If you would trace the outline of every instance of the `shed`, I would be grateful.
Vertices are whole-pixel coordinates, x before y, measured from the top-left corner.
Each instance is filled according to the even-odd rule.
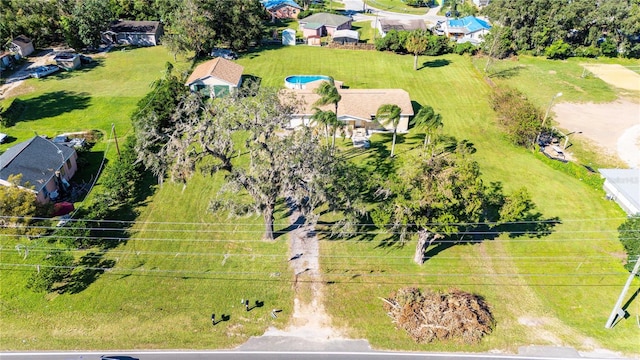
[[[333,35],[333,42],[342,44],[353,43],[358,43],[359,39],[359,34],[357,31],[353,30],[336,30]]]
[[[288,28],[288,29],[283,30],[282,35],[282,43],[283,45],[294,46],[296,45],[296,31]]]
[[[80,55],[76,53],[64,52],[65,53],[60,53],[55,56],[54,59],[57,65],[62,68],[66,70],[73,70],[78,68],[81,66],[81,62]]]
[[[321,37],[317,35],[312,35],[307,37],[307,45],[312,46],[321,46]]]
[[[640,169],[598,169],[605,180],[603,187],[609,198],[617,202],[626,213],[631,216],[640,214]]]
[[[34,46],[32,40],[24,35],[19,35],[12,40],[9,46],[10,50],[18,54],[23,57],[27,56],[34,52]]]

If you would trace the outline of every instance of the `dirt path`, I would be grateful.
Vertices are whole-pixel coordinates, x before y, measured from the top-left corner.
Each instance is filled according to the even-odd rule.
[[[304,225],[304,218],[298,209],[292,211],[290,218],[291,223],[301,225],[290,233],[290,266],[294,274],[295,283],[294,288],[295,295],[294,300],[294,308],[291,323],[285,330],[269,329],[264,335],[290,336],[316,340],[334,340],[342,338],[343,333],[331,326],[331,319],[324,307],[323,283],[319,263],[319,244],[313,226]]]
[[[13,90],[14,90],[22,84],[24,80],[30,78],[30,69],[53,62],[54,53],[52,49],[40,51],[37,56],[33,56],[29,57],[27,62],[7,78],[4,84],[0,85],[0,100],[11,96]]]

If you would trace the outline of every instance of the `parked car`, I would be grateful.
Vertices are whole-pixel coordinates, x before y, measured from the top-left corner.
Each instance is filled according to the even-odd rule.
[[[228,60],[236,60],[238,57],[236,53],[229,49],[214,48],[211,52],[210,56],[215,57],[221,57]]]
[[[6,140],[8,136],[7,134],[1,133],[0,134],[0,144],[4,143]]]
[[[31,77],[36,78],[42,78],[54,73],[60,70],[61,68],[56,65],[47,65],[43,66],[40,66],[36,68],[31,72],[30,73]]]

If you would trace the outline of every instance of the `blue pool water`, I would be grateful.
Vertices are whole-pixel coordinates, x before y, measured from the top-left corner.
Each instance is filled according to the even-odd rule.
[[[285,78],[285,86],[289,88],[296,88],[300,89],[304,88],[306,84],[316,81],[320,80],[327,81],[331,81],[331,77],[320,75],[292,75],[294,76],[289,76]]]

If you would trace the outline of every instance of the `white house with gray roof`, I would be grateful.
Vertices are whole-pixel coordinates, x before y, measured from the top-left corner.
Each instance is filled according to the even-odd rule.
[[[332,36],[336,30],[350,30],[351,28],[352,19],[346,16],[327,13],[317,13],[300,20],[299,21],[299,25],[303,32],[303,37],[306,38],[310,36]]]

